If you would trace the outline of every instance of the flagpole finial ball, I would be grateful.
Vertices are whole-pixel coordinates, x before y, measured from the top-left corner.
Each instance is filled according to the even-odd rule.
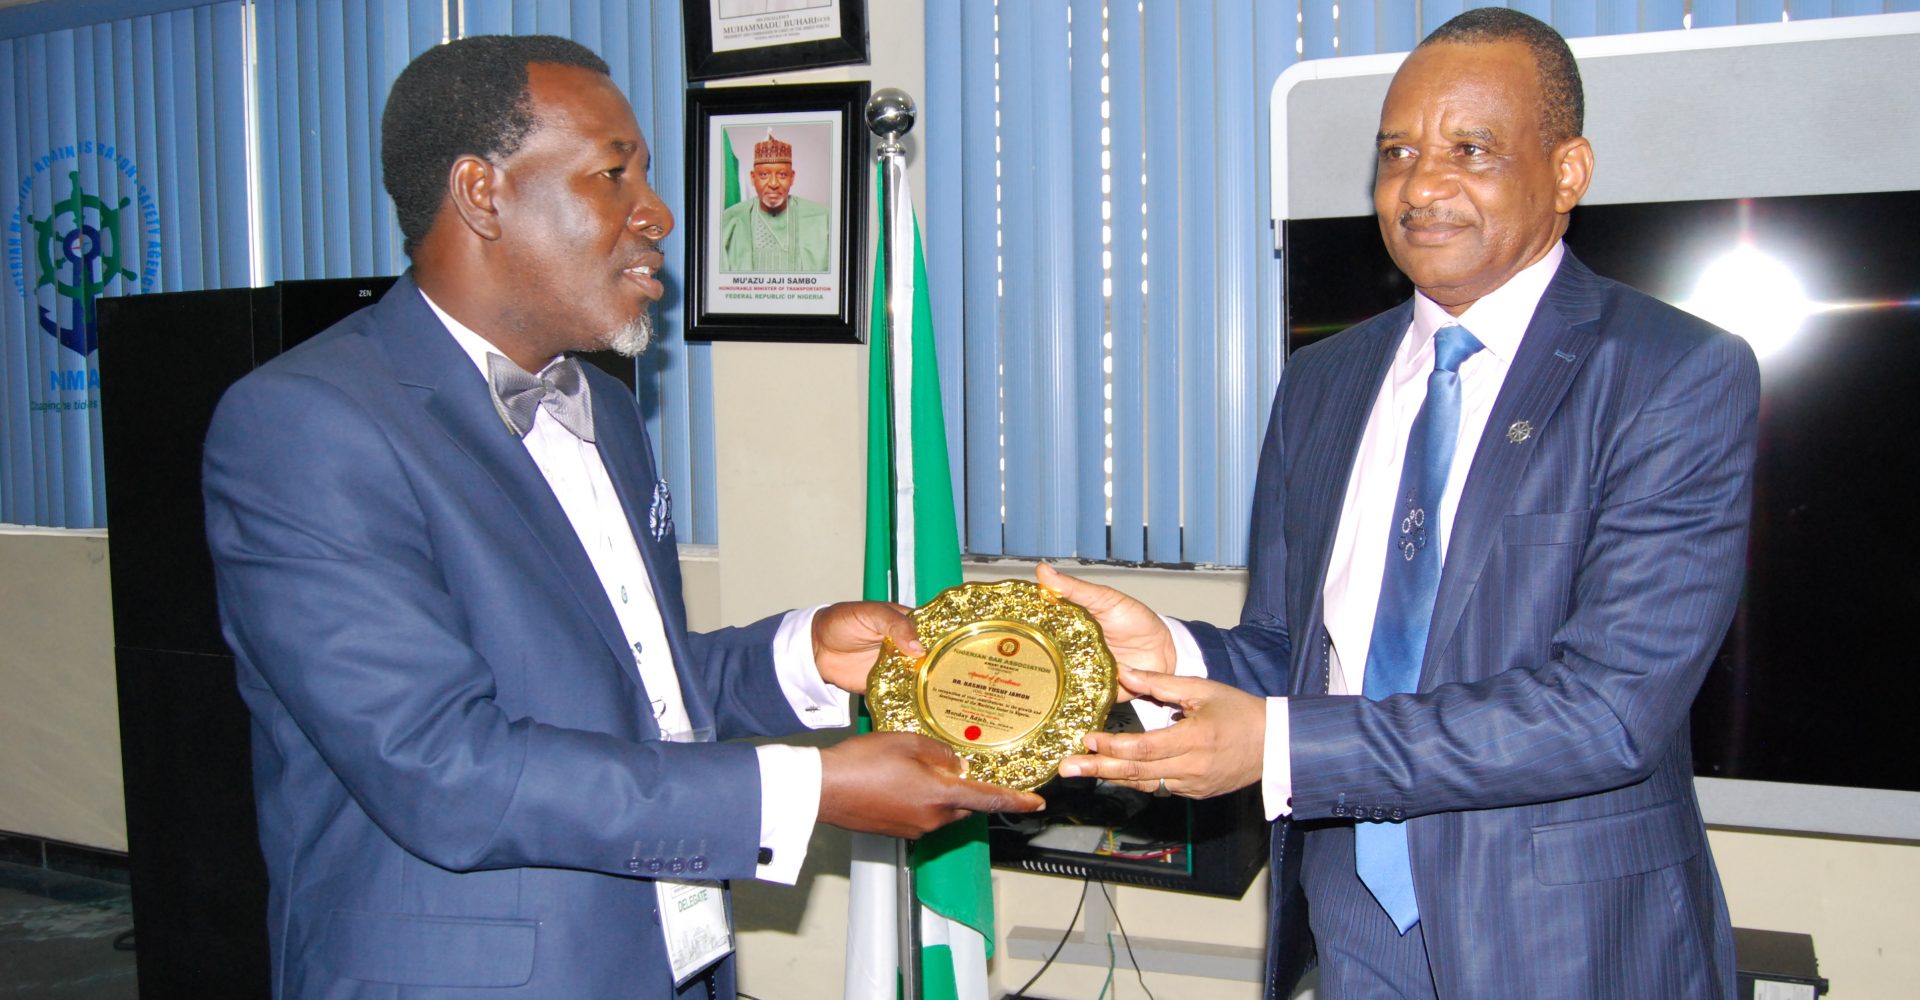
[[[916,120],[916,109],[913,98],[901,89],[888,87],[873,93],[865,108],[866,122],[871,131],[885,139],[897,139],[911,130]]]

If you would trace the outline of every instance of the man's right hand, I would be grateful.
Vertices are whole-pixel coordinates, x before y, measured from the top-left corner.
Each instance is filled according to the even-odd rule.
[[[950,748],[933,739],[915,733],[872,733],[852,737],[821,751],[822,783],[818,821],[851,830],[913,840],[974,812],[1030,812],[1042,809],[1046,802],[1038,796],[960,777],[963,762]]]

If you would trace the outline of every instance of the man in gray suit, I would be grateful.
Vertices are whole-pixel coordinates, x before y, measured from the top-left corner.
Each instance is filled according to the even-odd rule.
[[[1180,722],[1144,735],[1095,734],[1061,773],[1097,775],[1156,792],[1206,797],[1260,782],[1274,827],[1272,972],[1287,991],[1306,963],[1308,929],[1323,970],[1323,997],[1731,997],[1735,985],[1730,923],[1692,785],[1688,709],[1735,609],[1747,533],[1758,387],[1757,362],[1742,340],[1584,268],[1560,240],[1593,171],[1577,70],[1562,38],[1534,18],[1499,8],[1469,11],[1436,30],[1400,67],[1383,105],[1377,142],[1376,213],[1388,251],[1419,291],[1412,301],[1293,355],[1279,386],[1256,485],[1247,602],[1240,625],[1168,624],[1129,597],[1042,570],[1041,579],[1094,610],[1123,663],[1126,690],[1182,711]]]

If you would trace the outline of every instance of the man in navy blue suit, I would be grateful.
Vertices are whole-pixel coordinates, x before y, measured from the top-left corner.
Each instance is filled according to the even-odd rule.
[[[1483,8],[1451,19],[1407,57],[1385,97],[1377,140],[1375,206],[1384,243],[1418,290],[1412,301],[1292,356],[1277,393],[1255,489],[1247,604],[1235,628],[1164,622],[1131,598],[1042,569],[1041,579],[1094,610],[1123,662],[1126,690],[1182,712],[1171,726],[1139,735],[1095,734],[1062,773],[1105,776],[1143,790],[1202,797],[1260,782],[1274,829],[1272,970],[1284,996],[1306,963],[1309,929],[1327,997],[1731,997],[1735,988],[1730,923],[1692,786],[1688,710],[1734,611],[1743,567],[1759,381],[1753,353],[1736,337],[1585,269],[1560,240],[1593,172],[1577,66],[1552,28],[1509,9]]]
[[[426,51],[396,80],[383,120],[383,167],[414,266],[382,300],[241,380],[223,399],[206,442],[203,479],[224,629],[251,714],[260,835],[270,878],[269,920],[275,997],[733,998],[727,878],[794,879],[816,821],[895,836],[919,836],[973,810],[1034,810],[1040,799],[961,779],[957,757],[931,739],[899,733],[855,737],[823,750],[722,741],[843,724],[884,634],[918,651],[902,612],[884,603],[841,604],[705,634],[687,631],[667,487],[658,478],[636,398],[569,351],[644,348],[673,217],[647,182],[648,146],[600,58],[564,38],[478,36]]]

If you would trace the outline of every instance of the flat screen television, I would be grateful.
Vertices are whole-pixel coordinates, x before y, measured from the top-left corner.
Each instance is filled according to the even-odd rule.
[[[1708,317],[1748,339],[1761,357],[1762,392],[1753,515],[1745,588],[1733,625],[1692,710],[1695,772],[1703,777],[1920,792],[1920,769],[1909,746],[1910,712],[1920,693],[1909,632],[1920,613],[1920,522],[1907,478],[1920,464],[1920,215],[1920,191],[1582,206],[1574,211],[1567,247],[1593,270]],[[1413,290],[1386,255],[1373,217],[1286,220],[1284,263],[1290,351],[1403,301]]]

